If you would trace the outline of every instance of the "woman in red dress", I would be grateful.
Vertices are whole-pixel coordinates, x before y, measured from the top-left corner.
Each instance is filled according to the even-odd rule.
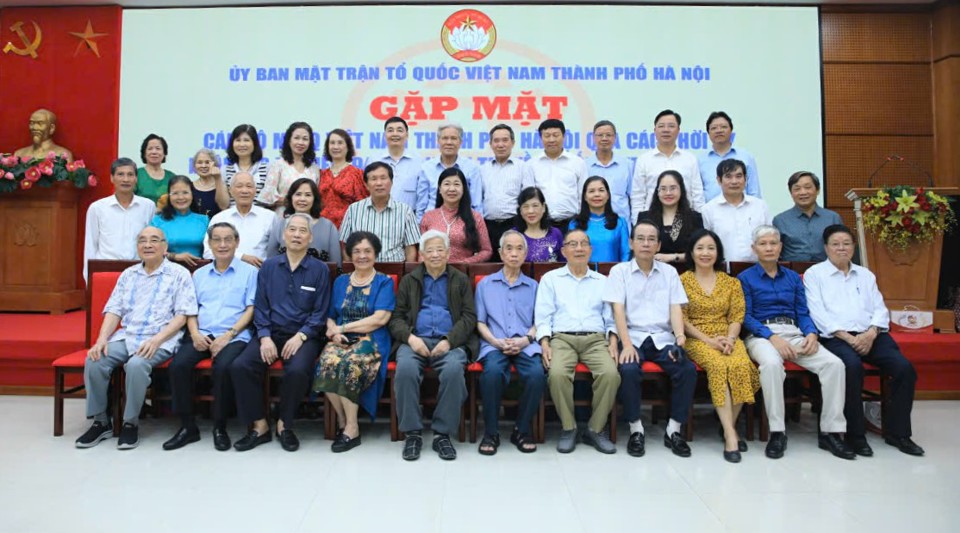
[[[346,211],[350,204],[363,199],[370,195],[363,178],[363,171],[350,163],[355,155],[355,149],[350,135],[342,129],[334,129],[328,133],[324,145],[323,157],[331,164],[320,172],[319,185],[322,204],[322,216],[332,222],[339,229]]]

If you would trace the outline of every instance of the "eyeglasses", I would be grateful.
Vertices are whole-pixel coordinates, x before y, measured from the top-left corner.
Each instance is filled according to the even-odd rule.
[[[211,244],[222,244],[220,243],[228,244],[232,244],[237,241],[234,237],[230,236],[231,237],[225,237],[221,238],[219,237],[211,238],[210,241]]]
[[[153,237],[148,239],[140,238],[137,239],[137,245],[143,245],[147,244],[156,245],[166,241],[165,239]]]
[[[590,242],[584,240],[582,241],[571,241],[563,243],[563,247],[574,249],[581,248],[586,248],[590,246]]]

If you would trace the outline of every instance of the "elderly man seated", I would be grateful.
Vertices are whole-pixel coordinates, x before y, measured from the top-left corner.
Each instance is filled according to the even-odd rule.
[[[522,453],[534,452],[537,448],[531,434],[531,422],[538,408],[546,382],[544,370],[540,360],[541,349],[536,340],[536,329],[534,325],[534,308],[538,283],[520,271],[527,254],[527,241],[517,230],[507,230],[500,238],[499,252],[503,262],[503,269],[481,280],[476,289],[477,325],[481,338],[479,359],[483,361],[483,370],[480,377],[485,433],[479,448],[480,454],[494,455],[500,443],[498,427],[501,398],[511,378],[511,365],[515,368],[524,387],[520,397],[516,424],[509,439]]]
[[[153,369],[171,358],[180,339],[187,315],[197,315],[197,302],[190,274],[186,269],[165,259],[167,248],[165,235],[159,228],[147,227],[140,231],[136,241],[137,253],[142,263],[127,268],[121,275],[103,311],[104,320],[95,344],[89,349],[84,368],[84,382],[87,394],[86,403],[87,418],[93,418],[94,423],[76,442],[77,448],[90,448],[112,435],[112,425],[107,412],[107,392],[112,372],[122,364],[125,371],[125,405],[118,449],[131,449],[139,446],[138,419]]]
[[[760,378],[771,434],[765,452],[768,457],[775,459],[782,457],[787,447],[787,438],[785,434],[783,384],[785,377],[784,361],[790,361],[816,374],[820,380],[823,399],[820,416],[819,447],[843,459],[854,459],[856,455],[839,436],[846,431],[847,424],[843,412],[845,386],[843,362],[819,343],[817,329],[809,313],[803,283],[798,273],[777,264],[782,248],[779,231],[771,225],[760,225],[753,232],[753,250],[759,259],[758,263],[742,272],[738,277],[743,289],[746,306],[744,328],[748,334],[745,343],[749,355],[759,366]]]
[[[478,353],[478,340],[476,334],[476,314],[472,288],[465,274],[448,265],[449,241],[447,234],[431,229],[421,236],[420,251],[425,261],[399,283],[396,308],[389,323],[390,333],[398,344],[394,382],[399,430],[406,433],[402,457],[409,461],[419,459],[422,446],[422,416],[420,402],[420,386],[425,368],[429,366],[439,373],[439,389],[432,425],[434,435],[432,447],[443,460],[455,460],[457,454],[448,435],[459,426],[461,406],[467,396],[464,371],[468,358]]]
[[[914,367],[902,354],[897,344],[889,334],[889,314],[875,277],[870,271],[851,262],[855,247],[852,231],[844,225],[830,225],[823,231],[823,239],[827,260],[808,269],[804,278],[810,313],[823,338],[823,344],[842,360],[846,368],[846,396],[844,412],[847,422],[846,441],[859,456],[872,456],[873,452],[866,439],[862,397],[864,373],[863,362],[879,367],[884,379],[889,379],[887,410],[882,430],[885,442],[906,454],[919,456],[924,454],[924,450],[912,441],[911,415],[915,384],[917,377]]]

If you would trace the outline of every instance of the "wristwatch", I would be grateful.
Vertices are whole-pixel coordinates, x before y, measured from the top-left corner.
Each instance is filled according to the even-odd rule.
[[[530,344],[535,344],[536,342],[535,336],[527,334],[526,337]]]
[[[304,342],[308,340],[308,336],[304,333],[301,331],[302,332],[298,332],[297,335],[300,339],[303,343]]]
[[[237,330],[231,327],[231,328],[228,329],[228,331],[231,335],[231,337],[236,337],[238,334]]]

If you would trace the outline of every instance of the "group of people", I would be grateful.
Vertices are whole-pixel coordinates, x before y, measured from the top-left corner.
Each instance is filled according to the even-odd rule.
[[[123,273],[104,311],[106,319],[86,364],[87,414],[95,421],[76,446],[91,447],[112,434],[105,394],[113,368],[125,365],[127,398],[118,447],[136,447],[138,417],[153,367],[169,360],[175,410],[182,427],[163,447],[174,450],[201,438],[192,413],[193,369],[201,359],[213,358],[214,446],[247,451],[276,437],[287,451],[300,447],[294,429],[296,408],[308,391],[328,394],[337,416],[336,453],[360,445],[359,407],[373,417],[385,383],[387,359],[396,358],[395,392],[404,459],[418,459],[423,444],[420,384],[427,366],[437,372],[440,386],[432,421],[432,447],[444,460],[457,457],[449,435],[457,427],[466,392],[464,364],[480,359],[485,433],[478,452],[492,455],[499,448],[499,402],[514,370],[524,385],[510,442],[523,452],[536,451],[530,424],[547,386],[563,427],[557,448],[566,454],[582,441],[605,453],[615,453],[606,421],[619,396],[630,431],[626,452],[642,457],[646,444],[640,415],[644,360],[658,364],[671,379],[670,417],[662,441],[677,456],[692,454],[680,428],[689,415],[699,366],[705,371],[724,437],[723,458],[737,463],[746,449],[734,426],[740,410],[762,387],[772,432],[765,455],[782,458],[786,448],[783,400],[784,361],[792,361],[818,374],[823,391],[819,446],[842,458],[871,455],[862,411],[863,362],[875,364],[892,379],[884,440],[907,454],[924,453],[911,439],[910,416],[916,374],[887,332],[889,317],[872,273],[852,263],[853,236],[834,213],[816,205],[820,182],[811,172],[796,172],[787,182],[796,206],[771,220],[761,198],[752,156],[729,145],[732,122],[724,112],[713,113],[706,124],[715,145],[703,162],[675,146],[681,117],[668,109],[655,118],[658,147],[635,161],[612,157],[617,134],[611,122],[596,125],[597,155],[586,162],[563,149],[564,123],[550,118],[539,126],[545,152],[526,162],[512,158],[513,131],[502,123],[490,130],[494,158],[478,167],[458,154],[463,130],[454,124],[439,127],[440,157],[422,163],[404,151],[408,125],[398,116],[385,121],[388,153],[359,171],[346,170],[354,154],[349,134],[336,129],[328,135],[323,154],[339,172],[313,176],[313,132],[306,123],[294,123],[285,134],[283,158],[264,171],[255,129],[246,124],[235,129],[222,178],[210,153],[197,153],[198,181],[170,175],[160,214],[139,181],[160,175],[121,157],[110,168],[115,194],[94,203],[88,213],[86,259],[141,259]],[[573,410],[576,363],[586,363],[593,377],[592,415],[581,433]],[[277,360],[284,366],[275,433],[271,433],[264,407],[262,379]],[[467,276],[449,263],[484,262],[500,258],[503,269],[481,280],[474,291]],[[159,137],[145,140],[141,154],[148,167],[162,164],[167,144]],[[375,268],[382,262],[420,262],[398,284]],[[521,272],[524,262],[567,262],[536,281]],[[219,212],[198,213],[196,184],[204,180]],[[225,423],[234,409],[249,430],[232,444]],[[725,261],[758,261],[736,278],[724,274]],[[777,261],[821,261],[801,277]],[[354,270],[331,281],[327,262],[351,261]],[[715,184],[701,182],[701,165],[714,165]],[[608,277],[590,268],[596,262],[616,262]],[[202,258],[213,260],[191,275],[180,264],[197,267]]]

